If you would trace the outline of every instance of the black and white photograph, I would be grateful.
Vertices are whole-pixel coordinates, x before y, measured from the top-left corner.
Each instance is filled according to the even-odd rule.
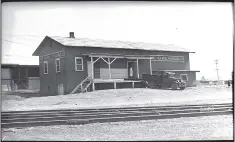
[[[104,141],[187,140],[233,140],[233,91],[234,84],[233,77],[233,2],[196,2],[112,1],[93,1],[89,2],[82,1],[78,2],[6,2],[2,3],[1,94],[1,141]]]

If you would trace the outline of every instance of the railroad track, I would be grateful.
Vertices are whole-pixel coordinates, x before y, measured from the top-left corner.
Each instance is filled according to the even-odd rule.
[[[169,106],[161,106],[139,107],[113,108],[94,109],[60,110],[51,110],[29,111],[22,111],[2,112],[1,117],[1,122],[2,128],[14,128],[27,127],[39,126],[62,125],[74,125],[94,123],[116,122],[121,121],[131,121],[146,120],[161,119],[165,119],[183,117],[192,117],[213,115],[232,114],[233,112],[233,108],[232,103],[225,103],[223,104],[213,104],[191,105]]]

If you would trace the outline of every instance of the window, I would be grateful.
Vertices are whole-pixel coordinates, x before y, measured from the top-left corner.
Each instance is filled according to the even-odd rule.
[[[44,74],[48,74],[48,61],[45,61],[44,64]]]
[[[181,74],[180,76],[182,80],[187,81],[188,81],[188,75],[186,74]]]
[[[56,61],[55,65],[56,63],[56,73],[59,72],[60,72],[60,58],[58,58],[54,61]]]
[[[75,71],[83,71],[83,58],[81,57],[75,57]]]

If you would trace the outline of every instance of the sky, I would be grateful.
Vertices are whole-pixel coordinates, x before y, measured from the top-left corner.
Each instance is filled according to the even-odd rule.
[[[231,78],[231,73],[233,69],[233,18],[232,3],[206,2],[199,3],[181,2],[69,2],[42,2],[38,3],[22,2],[18,3],[2,3],[2,63],[31,64],[33,65],[38,64],[38,57],[33,57],[32,54],[46,35],[51,36],[63,36],[68,37],[70,32],[74,32],[76,37],[83,38],[115,40],[136,41],[153,43],[172,44],[186,48],[197,53],[190,53],[190,69],[200,71],[197,75],[197,80],[200,80],[203,75],[208,80],[213,80],[217,79],[215,60],[218,60],[219,75],[220,79],[226,80]]]

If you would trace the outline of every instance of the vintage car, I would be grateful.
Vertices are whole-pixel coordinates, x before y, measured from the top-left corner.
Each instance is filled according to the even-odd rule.
[[[148,87],[153,88],[170,88],[174,90],[179,89],[184,90],[186,87],[186,82],[184,81],[180,78],[178,78],[174,77],[174,73],[173,72],[159,71],[151,75],[149,74],[143,74],[143,78],[146,83],[147,83]]]

